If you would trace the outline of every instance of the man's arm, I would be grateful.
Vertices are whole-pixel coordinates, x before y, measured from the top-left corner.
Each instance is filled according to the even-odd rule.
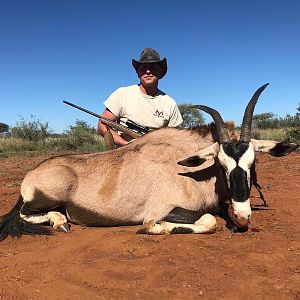
[[[111,131],[114,141],[115,144],[121,146],[128,144],[128,142],[121,137],[115,130],[111,130]],[[98,123],[98,132],[102,137],[106,133],[109,127],[103,123],[101,122],[101,118]],[[102,117],[109,119],[113,121],[118,121],[118,117],[114,115],[114,114],[107,109],[103,112]]]

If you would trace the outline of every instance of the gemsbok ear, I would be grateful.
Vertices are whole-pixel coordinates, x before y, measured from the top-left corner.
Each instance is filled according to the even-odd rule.
[[[219,151],[219,144],[220,143],[216,142],[215,143],[199,151],[192,156],[188,158],[178,162],[177,164],[189,167],[194,167],[198,166],[202,164],[207,160],[212,159],[217,156],[217,155]]]
[[[202,164],[207,160],[200,157],[197,155],[194,156],[192,156],[188,158],[178,162],[177,164],[184,166],[190,167],[194,167],[198,166]]]
[[[287,155],[298,148],[299,146],[298,144],[286,142],[281,142],[266,140],[259,140],[251,139],[251,142],[255,151],[260,152],[264,152],[276,157],[284,156]]]

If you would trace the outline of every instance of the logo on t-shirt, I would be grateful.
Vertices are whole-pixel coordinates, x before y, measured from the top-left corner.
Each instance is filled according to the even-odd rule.
[[[153,115],[159,117],[159,118],[163,118],[163,111],[159,111],[157,109]]]

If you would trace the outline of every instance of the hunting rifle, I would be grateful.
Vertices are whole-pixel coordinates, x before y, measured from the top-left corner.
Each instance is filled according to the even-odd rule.
[[[134,139],[138,138],[142,136],[149,131],[149,127],[143,127],[130,120],[126,121],[126,123],[127,127],[116,122],[101,116],[93,112],[83,108],[70,102],[64,100],[63,103],[64,103],[78,109],[96,117],[100,119],[104,124],[109,126],[119,131],[120,131]]]

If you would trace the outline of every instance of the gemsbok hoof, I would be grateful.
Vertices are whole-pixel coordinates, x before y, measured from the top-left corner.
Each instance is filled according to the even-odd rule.
[[[70,229],[68,224],[66,223],[61,225],[60,225],[55,228],[56,230],[62,232],[66,233],[70,232]]]

